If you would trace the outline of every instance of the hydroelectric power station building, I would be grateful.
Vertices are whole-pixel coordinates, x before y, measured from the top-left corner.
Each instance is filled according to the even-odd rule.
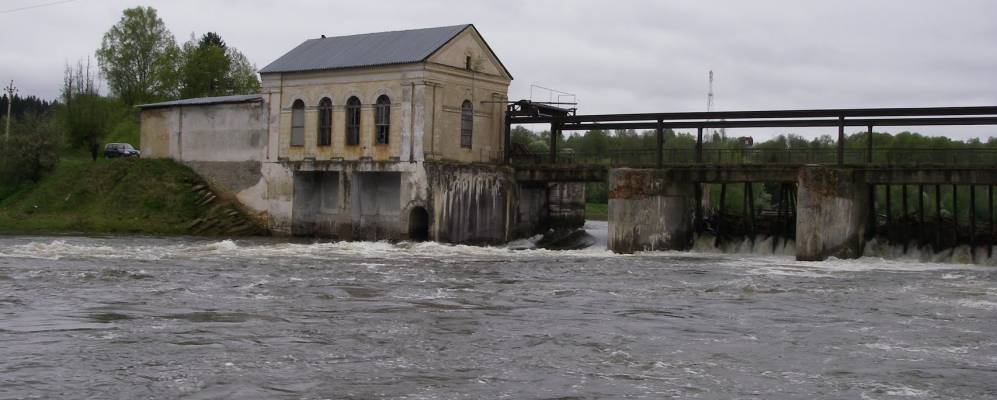
[[[310,235],[359,240],[425,239],[458,243],[499,243],[536,231],[548,218],[549,187],[519,188],[510,168],[502,166],[507,92],[512,76],[472,24],[455,26],[313,39],[307,40],[261,70],[262,94],[181,100],[141,106],[141,146],[144,157],[171,158],[192,167],[217,189],[232,194],[276,234]],[[583,186],[553,184],[555,202],[570,201],[578,213],[583,213]]]

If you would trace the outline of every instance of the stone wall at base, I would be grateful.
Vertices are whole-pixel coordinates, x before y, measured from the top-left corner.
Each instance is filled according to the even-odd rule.
[[[615,169],[610,172],[609,185],[609,221],[608,244],[609,250],[618,253],[632,253],[637,251],[658,250],[680,250],[688,248],[692,242],[693,234],[693,216],[695,205],[695,185],[687,181],[678,181],[666,170]]]
[[[857,258],[861,256],[866,237],[869,216],[869,186],[858,177],[856,169],[843,169],[824,167],[802,167],[799,172],[797,203],[796,247],[796,259],[802,261],[821,261],[830,257],[845,258]]]

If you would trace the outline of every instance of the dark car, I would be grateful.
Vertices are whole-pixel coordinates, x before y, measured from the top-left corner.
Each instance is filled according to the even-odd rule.
[[[105,145],[104,152],[104,158],[127,157],[136,157],[140,156],[140,151],[136,149],[131,145],[127,143],[109,143]]]

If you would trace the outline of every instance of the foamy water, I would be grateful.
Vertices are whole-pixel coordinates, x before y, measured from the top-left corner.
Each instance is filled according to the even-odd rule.
[[[997,392],[997,268],[941,261],[922,255],[881,254],[856,260],[795,261],[791,243],[780,243],[773,255],[771,241],[759,239],[715,247],[709,238],[699,238],[695,251],[618,255],[605,251],[605,222],[587,225],[597,244],[582,251],[554,251],[533,248],[538,237],[498,247],[455,246],[431,243],[305,242],[270,239],[233,240],[133,237],[0,237],[0,398],[539,398],[993,398]]]

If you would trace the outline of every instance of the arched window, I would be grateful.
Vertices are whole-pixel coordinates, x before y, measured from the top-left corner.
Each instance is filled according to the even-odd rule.
[[[318,129],[317,146],[331,146],[332,114],[332,101],[328,98],[324,98],[319,102],[318,117]]]
[[[473,119],[473,107],[471,101],[465,100],[461,107],[461,122],[460,139],[461,147],[466,148],[472,148]]]
[[[348,98],[345,109],[346,113],[345,123],[346,131],[346,139],[347,145],[359,145],[361,116],[361,102],[356,96]]]
[[[385,95],[380,95],[376,101],[375,115],[376,137],[375,135],[376,144],[389,144],[390,112],[390,99]]]
[[[291,132],[290,146],[304,146],[304,124],[305,126],[304,110],[305,106],[303,101],[299,99],[294,101],[292,105]]]

